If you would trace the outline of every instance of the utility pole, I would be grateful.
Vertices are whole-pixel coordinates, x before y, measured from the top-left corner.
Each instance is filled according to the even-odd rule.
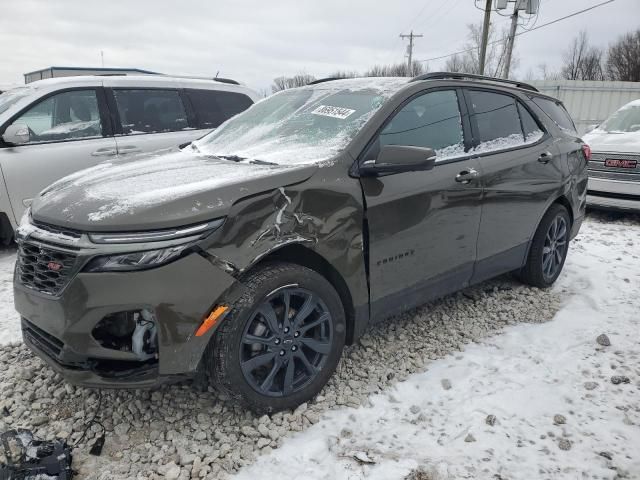
[[[104,66],[104,52],[105,51],[101,50],[101,62],[103,68]]]
[[[486,0],[485,12],[484,19],[482,36],[482,40],[480,52],[479,65],[479,74],[484,75],[486,57],[486,53],[489,33],[491,9],[492,5],[492,0]]]
[[[512,54],[514,46],[515,41],[515,37],[517,26],[518,21],[519,3],[516,1],[514,8],[514,11],[511,17],[511,25],[506,48],[506,57],[503,78],[508,79],[509,77],[510,69],[512,58]]]
[[[413,31],[411,31],[410,34],[400,34],[400,38],[409,38],[409,44],[407,48],[408,60],[408,73],[411,77],[412,69],[412,55],[414,43],[414,38],[420,38],[424,35],[413,34]]]

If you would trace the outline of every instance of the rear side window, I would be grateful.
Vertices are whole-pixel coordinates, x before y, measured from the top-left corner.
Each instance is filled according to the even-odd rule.
[[[518,108],[522,124],[523,131],[527,142],[533,141],[537,141],[543,134],[542,128],[541,128],[536,120],[523,105],[518,102]]]
[[[178,131],[189,128],[185,108],[179,93],[173,90],[147,89],[133,89],[129,90],[114,90],[114,94],[124,135]]]
[[[452,89],[427,93],[412,100],[403,107],[391,120],[379,135],[379,146],[390,145],[399,145],[423,147],[435,149],[438,161],[464,154],[464,145],[462,125],[457,95]]]
[[[531,97],[532,101],[539,107],[540,107],[547,116],[556,123],[556,125],[562,129],[567,130],[572,132],[576,132],[576,129],[572,119],[562,104],[558,102],[539,97]]]
[[[514,97],[491,92],[470,90],[468,95],[472,105],[472,112],[471,116],[477,123],[479,148],[483,149],[506,148],[525,143],[517,108]]]
[[[187,93],[196,114],[196,124],[198,129],[212,129],[217,127],[225,121],[235,115],[249,108],[253,103],[251,99],[246,95],[234,92],[207,90],[189,90]]]

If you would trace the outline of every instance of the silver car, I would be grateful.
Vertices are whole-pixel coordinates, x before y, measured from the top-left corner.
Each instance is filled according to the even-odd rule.
[[[589,177],[587,202],[589,206],[597,208],[621,210],[635,210],[640,211],[640,100],[636,100],[622,107],[595,129],[583,137],[584,141],[591,147],[592,154],[589,164]]]
[[[104,161],[184,144],[201,137],[232,116],[246,109],[258,99],[257,93],[232,81],[191,79],[158,75],[135,76],[82,76],[42,80],[0,93],[0,168],[3,179],[0,189],[0,241],[9,242],[24,212],[38,192],[61,177]]]

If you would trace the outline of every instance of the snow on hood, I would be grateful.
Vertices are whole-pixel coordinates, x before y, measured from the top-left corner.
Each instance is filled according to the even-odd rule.
[[[257,103],[244,112],[227,121],[210,134],[197,142],[198,148],[214,155],[233,155],[289,165],[325,162],[340,153],[355,135],[382,105],[389,98],[407,84],[407,78],[364,78],[339,80],[282,91]],[[321,107],[341,110],[344,116],[333,116],[322,112]]]
[[[593,152],[616,153],[631,153],[640,154],[640,131],[636,132],[620,132],[610,133],[600,129],[596,129],[583,136],[583,140],[588,144]]]
[[[38,221],[80,230],[97,231],[164,228],[209,220],[226,214],[229,208],[238,198],[302,181],[309,177],[317,167],[300,167],[252,164],[247,162],[236,162],[203,155],[190,148],[182,150],[174,149],[157,152],[134,161],[106,163],[75,173],[58,181],[42,192],[32,205],[32,217]]]

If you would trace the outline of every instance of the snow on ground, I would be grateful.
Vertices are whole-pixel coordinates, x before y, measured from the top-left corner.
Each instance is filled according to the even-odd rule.
[[[13,279],[13,272],[15,261],[15,248],[4,248],[0,250],[0,345],[21,340],[19,317],[14,308],[13,299],[13,289],[12,285]]]
[[[553,321],[542,325],[526,324],[508,328],[504,333],[430,364],[426,372],[417,374],[388,391],[370,398],[370,406],[332,411],[306,431],[288,438],[282,446],[239,473],[237,479],[276,478],[285,471],[306,479],[396,479],[409,478],[436,479],[627,478],[640,479],[640,305],[640,225],[609,224],[588,220],[571,249],[564,271],[557,286],[565,295],[565,304]],[[595,339],[606,332],[612,346],[601,347]],[[630,383],[612,384],[612,376],[630,377]]]
[[[214,400],[210,394],[197,394],[189,385],[166,388],[153,392],[105,392],[100,418],[109,431],[102,457],[88,457],[86,441],[73,451],[80,478],[161,478],[170,470],[215,479],[244,465],[237,478],[278,478],[285,473],[307,479],[407,479],[436,480],[470,478],[485,479],[640,479],[640,363],[638,295],[640,291],[640,217],[591,215],[573,245],[553,298],[547,293],[517,286],[504,291],[481,286],[434,304],[428,313],[419,309],[395,320],[398,329],[379,327],[366,337],[374,349],[356,345],[346,353],[342,371],[338,371],[320,398],[308,404],[306,412],[255,418],[237,406]],[[0,424],[32,426],[40,437],[60,436],[77,440],[85,427],[81,413],[98,401],[90,390],[70,387],[20,347],[6,347],[0,352],[4,369],[0,377],[0,403],[9,409],[10,416],[0,418]],[[11,285],[15,249],[0,251],[0,344],[20,340],[19,319],[13,308]],[[519,320],[498,322],[506,302],[518,304],[510,312],[525,321],[559,295],[565,303],[553,321],[507,327],[503,333],[484,339],[486,334]],[[456,352],[426,364],[426,370],[390,387],[379,379],[365,378],[372,373],[406,379],[404,372],[421,371],[428,359],[440,358],[440,352]],[[336,407],[360,403],[357,394],[366,391],[380,391],[358,408]],[[367,368],[383,353],[389,373]],[[594,339],[605,332],[612,342],[610,347],[599,346]],[[613,375],[629,377],[629,383],[612,384]],[[441,346],[437,351],[419,349],[431,342]],[[434,332],[435,339],[422,337],[423,327]],[[479,339],[459,352],[457,347],[470,339]],[[437,313],[453,315],[443,326]],[[313,427],[302,417],[316,416]],[[421,359],[419,367],[410,362],[417,354]],[[553,315],[540,311],[543,321]],[[347,401],[348,391],[357,398]],[[252,464],[258,452],[266,452]]]

